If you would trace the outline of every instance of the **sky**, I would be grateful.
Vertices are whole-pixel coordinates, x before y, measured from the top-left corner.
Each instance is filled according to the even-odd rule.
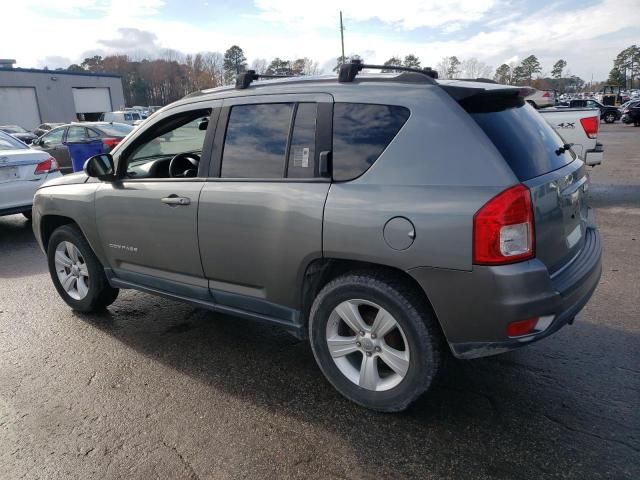
[[[80,62],[89,55],[123,53],[136,57],[157,56],[166,48],[192,54],[201,51],[224,51],[231,45],[239,45],[250,62],[258,58],[270,60],[275,57],[290,59],[310,57],[328,74],[340,53],[339,10],[343,11],[346,55],[359,54],[367,63],[381,63],[393,56],[417,55],[425,66],[435,67],[444,56],[456,55],[460,59],[475,57],[495,68],[503,63],[517,62],[534,53],[541,62],[545,73],[549,73],[555,61],[563,57],[568,63],[568,72],[587,80],[605,80],[618,52],[632,44],[640,44],[640,0],[399,0],[393,1],[357,0],[138,0],[21,0],[11,3],[11,14],[5,9],[0,36],[0,58],[17,59],[16,67],[53,69]]]

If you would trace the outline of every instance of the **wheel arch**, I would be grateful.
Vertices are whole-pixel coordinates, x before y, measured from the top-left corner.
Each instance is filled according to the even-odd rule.
[[[43,215],[40,219],[40,234],[43,248],[46,253],[51,236],[56,229],[62,226],[72,224],[78,227],[82,231],[78,223],[70,217],[61,215],[47,214],[49,215]]]
[[[404,270],[383,264],[334,258],[318,258],[308,264],[304,274],[300,292],[301,306],[301,314],[304,325],[308,329],[309,314],[313,301],[322,288],[332,280],[342,275],[355,272],[362,273],[369,273],[401,281],[415,292],[418,297],[425,302],[425,306],[437,320],[436,312],[427,294],[414,277]],[[437,323],[444,338],[444,332],[439,320]]]

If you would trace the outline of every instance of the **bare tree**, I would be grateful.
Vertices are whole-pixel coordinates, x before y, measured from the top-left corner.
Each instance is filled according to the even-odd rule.
[[[256,73],[260,74],[264,74],[266,71],[268,67],[268,63],[266,59],[263,59],[259,58],[252,61],[250,69],[255,71]]]
[[[493,71],[492,67],[474,57],[461,61],[461,76],[464,78],[491,78]]]

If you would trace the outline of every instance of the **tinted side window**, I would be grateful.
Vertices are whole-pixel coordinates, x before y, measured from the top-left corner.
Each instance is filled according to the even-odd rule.
[[[313,103],[302,103],[297,106],[288,160],[288,178],[310,178],[314,177],[315,169],[315,147],[317,104]]]
[[[64,128],[59,128],[61,129],[54,130],[40,138],[42,139],[41,144],[46,147],[62,144]]]
[[[338,181],[351,180],[363,174],[376,160],[393,139],[411,114],[407,108],[396,106],[348,103],[335,103],[334,108],[333,135],[333,178]]]
[[[222,158],[221,175],[224,178],[282,178],[284,174],[286,148],[293,109],[293,104],[279,104],[241,105],[232,107],[229,118]]]
[[[125,113],[124,116],[125,121],[131,121],[132,119],[132,115],[128,113]]]

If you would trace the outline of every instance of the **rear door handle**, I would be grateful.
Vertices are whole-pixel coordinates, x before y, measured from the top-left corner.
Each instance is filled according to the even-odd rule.
[[[171,195],[171,196],[163,198],[160,200],[164,203],[173,206],[183,206],[188,205],[192,202],[190,202],[190,198],[186,197],[180,197],[176,195]]]

